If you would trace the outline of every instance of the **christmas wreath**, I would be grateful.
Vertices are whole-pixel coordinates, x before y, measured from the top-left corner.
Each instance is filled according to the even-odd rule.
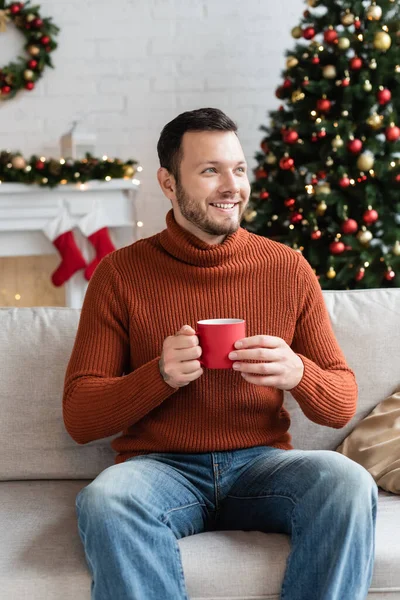
[[[6,31],[8,23],[12,22],[19,31],[24,35],[26,42],[24,47],[28,55],[27,57],[18,57],[18,60],[0,68],[0,100],[12,99],[22,88],[30,91],[34,89],[36,81],[40,79],[46,66],[54,67],[49,54],[57,48],[55,37],[59,31],[58,27],[52,23],[51,18],[41,18],[39,12],[40,6],[30,6],[29,0],[25,3],[21,2],[8,2],[4,0],[0,0],[0,34]]]

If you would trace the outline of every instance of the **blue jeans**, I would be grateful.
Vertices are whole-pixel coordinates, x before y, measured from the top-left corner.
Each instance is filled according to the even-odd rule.
[[[264,532],[281,532],[291,536],[291,549],[281,590],[281,600],[362,600],[366,598],[373,572],[377,487],[369,473],[362,467],[340,454],[332,451],[312,451],[284,450],[264,446],[232,451],[190,454],[154,453],[129,459],[124,463],[109,467],[78,494],[76,501],[79,531],[92,577],[91,600],[188,600],[177,539],[211,530],[256,530]]]

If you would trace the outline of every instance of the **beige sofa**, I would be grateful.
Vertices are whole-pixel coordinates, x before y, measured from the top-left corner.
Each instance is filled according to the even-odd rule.
[[[0,600],[90,600],[90,578],[77,530],[75,511],[75,498],[79,490],[114,460],[107,439],[81,446],[75,443],[64,429],[61,403],[64,374],[73,343],[79,317],[79,310],[62,308],[0,308],[0,402],[2,413],[0,424],[1,443],[0,480]],[[285,399],[291,413],[294,446],[307,449],[335,449],[358,421],[371,411],[376,404],[394,391],[400,385],[400,289],[378,289],[361,291],[333,291],[323,292],[336,334],[351,367],[355,370],[359,385],[359,401],[357,415],[347,427],[341,430],[328,429],[309,422],[288,393]],[[180,540],[186,579],[191,600],[277,600],[290,544],[286,535],[236,531],[205,533]],[[381,492],[378,512],[375,569],[369,599],[400,600],[400,497]]]

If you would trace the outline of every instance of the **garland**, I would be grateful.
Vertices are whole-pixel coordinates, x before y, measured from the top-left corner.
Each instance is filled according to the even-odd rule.
[[[22,33],[26,40],[24,47],[29,57],[18,57],[18,60],[0,68],[0,100],[12,99],[22,88],[30,91],[34,89],[36,81],[40,79],[46,66],[54,68],[49,54],[56,49],[57,45],[54,39],[59,31],[58,27],[52,23],[51,18],[41,18],[39,14],[39,6],[30,7],[30,0],[25,3],[21,2],[15,2],[9,3],[5,0],[0,0],[0,34],[6,31],[8,22],[12,22],[18,30]]]
[[[25,160],[21,154],[2,151],[0,155],[0,184],[9,182],[53,188],[59,185],[71,184],[82,184],[91,180],[102,180],[109,181],[115,178],[131,179],[142,167],[136,167],[138,161],[130,160],[124,161],[106,157],[99,159],[87,153],[86,158],[79,160],[68,158],[58,159],[39,157],[33,154],[29,160]]]

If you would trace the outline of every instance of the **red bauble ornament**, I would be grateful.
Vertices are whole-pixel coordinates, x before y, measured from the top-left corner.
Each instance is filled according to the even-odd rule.
[[[352,219],[347,219],[342,223],[341,228],[342,233],[347,234],[353,234],[357,232],[358,228],[358,224],[356,220]]]
[[[29,90],[29,91],[33,90],[35,86],[33,81],[32,83],[31,81],[25,84],[25,89]]]
[[[396,175],[395,180],[396,182],[400,183],[400,173]]]
[[[1,88],[1,92],[2,94],[6,94],[6,95],[10,93],[11,91],[11,87],[7,85]]]
[[[345,245],[343,242],[339,241],[333,241],[329,246],[329,247],[331,254],[337,255],[340,254],[345,251]]]
[[[292,87],[292,83],[290,79],[285,79],[282,85],[283,88],[286,89],[290,89]]]
[[[363,220],[367,225],[371,225],[375,222],[377,221],[379,216],[377,211],[373,209],[369,209],[364,212],[363,216]]]
[[[390,102],[392,96],[390,90],[386,88],[377,91],[377,99],[380,105],[384,105]]]
[[[269,193],[266,191],[262,191],[260,194],[260,199],[265,200],[269,198]]]
[[[341,85],[343,87],[348,87],[350,84],[350,79],[348,78],[346,78],[342,80]]]
[[[390,125],[392,126],[387,127],[385,132],[386,138],[389,141],[393,142],[397,141],[400,136],[400,128],[394,125]]]
[[[359,70],[362,68],[363,64],[362,59],[356,56],[355,55],[350,61],[349,65],[352,70]]]
[[[293,206],[295,206],[294,205],[296,201],[294,198],[289,198],[284,201],[284,205],[289,208]]]
[[[325,113],[330,111],[331,107],[331,101],[327,99],[323,98],[322,99],[318,99],[316,107],[319,112],[321,112]]]
[[[392,281],[395,277],[395,273],[392,269],[387,271],[386,271],[384,276],[387,281]]]
[[[303,219],[303,217],[301,213],[294,213],[291,218],[290,221],[292,224],[296,224],[301,222]]]
[[[36,162],[35,167],[38,170],[43,170],[45,168],[45,164],[44,162],[39,160],[39,161]]]
[[[313,177],[311,180],[311,184],[314,185],[316,185],[318,183],[319,179],[317,177]]]
[[[341,188],[344,189],[350,186],[350,179],[346,176],[345,176],[341,178],[338,183]]]
[[[34,28],[38,28],[42,27],[43,23],[43,20],[39,18],[37,18],[33,20],[31,24]]]
[[[275,94],[275,95],[278,99],[282,99],[284,96],[284,90],[282,86],[280,86],[276,89]]]
[[[363,278],[365,274],[365,270],[362,266],[362,269],[361,267],[357,273],[356,272],[355,279],[357,281],[361,281]]]
[[[312,59],[312,64],[319,64],[320,62],[320,60],[318,56],[314,56]]]
[[[10,8],[10,10],[11,14],[15,15],[19,13],[21,10],[21,6],[18,4],[12,4]]]
[[[47,45],[49,44],[51,40],[50,41],[50,37],[46,36],[43,36],[40,40],[40,41],[43,45]]]
[[[352,153],[354,154],[358,154],[362,149],[363,145],[361,140],[356,138],[351,140],[350,140],[347,145],[348,150]]]
[[[319,230],[314,230],[311,235],[311,239],[316,240],[320,239],[322,235],[322,232]]]
[[[261,145],[261,149],[266,153],[270,152],[269,151],[269,147],[268,144],[266,140],[262,141]]]
[[[310,26],[303,30],[303,37],[308,40],[312,39],[315,35],[316,32],[314,28]]]
[[[27,65],[29,69],[36,69],[38,65],[38,62],[35,60],[32,60],[28,61]]]
[[[260,179],[264,178],[268,176],[268,174],[265,169],[261,168],[255,171],[256,179]]]
[[[318,141],[318,137],[316,133],[314,132],[313,131],[311,138],[311,143],[312,141],[314,143]]]
[[[354,22],[354,25],[356,30],[360,29],[361,25],[361,21],[358,19],[357,18]]]
[[[293,144],[297,142],[299,137],[297,131],[288,129],[287,131],[283,133],[283,140],[284,142],[289,144]]]
[[[322,131],[319,131],[317,135],[318,135],[318,138],[323,138],[327,136],[325,135],[327,135],[325,130],[320,130]]]
[[[317,172],[317,177],[320,179],[325,179],[327,175],[326,172],[321,170]]]
[[[280,168],[284,170],[289,170],[293,168],[294,166],[294,162],[293,158],[289,157],[282,157],[279,163]]]
[[[338,36],[337,32],[333,29],[329,29],[324,32],[324,40],[328,43],[334,43],[337,41],[338,37]]]

